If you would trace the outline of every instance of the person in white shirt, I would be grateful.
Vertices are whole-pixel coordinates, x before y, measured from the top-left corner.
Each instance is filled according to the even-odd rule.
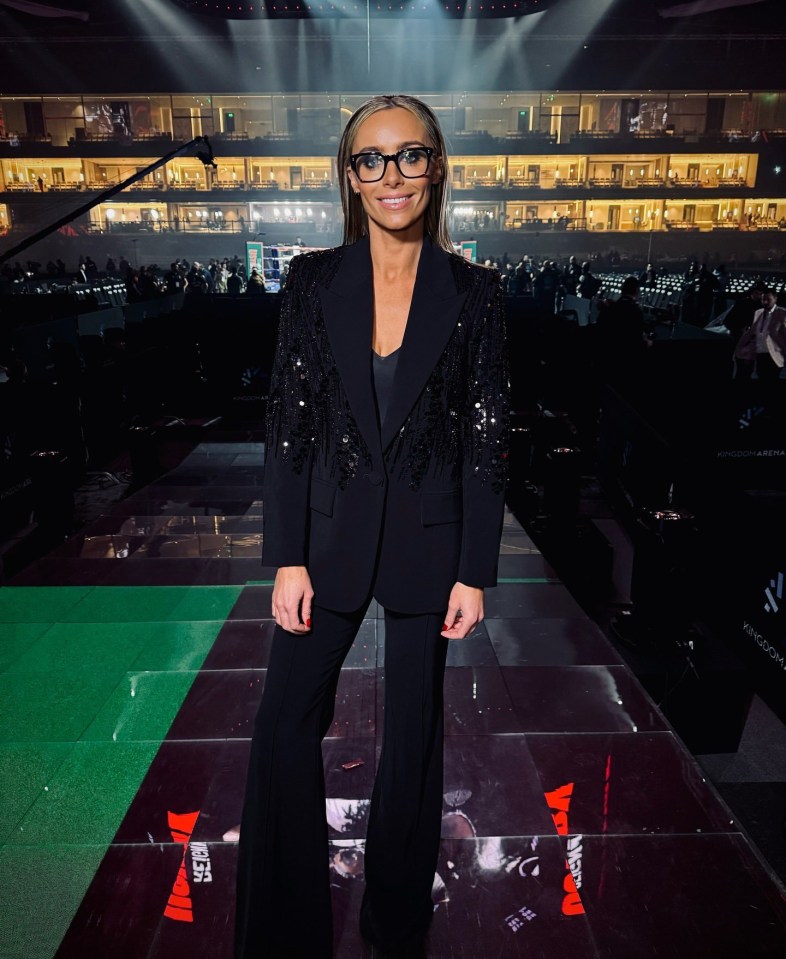
[[[772,381],[780,377],[786,358],[786,309],[777,305],[777,296],[772,290],[763,291],[761,299],[762,308],[756,311],[751,326],[744,331],[735,349],[736,371],[735,379],[750,379],[755,371],[757,380]]]

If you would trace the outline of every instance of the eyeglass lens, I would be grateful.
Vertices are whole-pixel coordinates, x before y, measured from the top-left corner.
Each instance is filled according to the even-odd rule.
[[[365,182],[372,182],[383,178],[388,163],[391,159],[395,163],[399,171],[404,177],[411,178],[423,176],[428,170],[430,156],[427,149],[409,148],[400,151],[394,155],[387,156],[376,152],[360,153],[355,158],[355,170],[358,177]]]

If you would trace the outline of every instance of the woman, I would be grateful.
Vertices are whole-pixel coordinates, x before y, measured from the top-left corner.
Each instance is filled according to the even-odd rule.
[[[465,638],[483,618],[483,587],[494,585],[502,521],[508,403],[503,314],[498,275],[455,256],[446,231],[447,155],[437,119],[424,103],[407,95],[371,98],[350,118],[338,149],[345,245],[292,259],[282,309],[267,422],[263,563],[278,567],[271,603],[277,629],[253,739],[240,841],[236,957],[330,957],[332,944],[324,786],[320,742],[330,726],[338,674],[372,596],[385,608],[385,732],[367,831],[361,931],[379,956],[423,937],[432,915],[431,892],[439,844],[442,792],[442,682],[448,640]]]

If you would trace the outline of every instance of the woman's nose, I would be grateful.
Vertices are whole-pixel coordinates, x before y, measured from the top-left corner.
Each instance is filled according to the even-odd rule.
[[[383,182],[388,186],[401,183],[404,180],[395,161],[391,159],[387,163],[384,175],[383,176]]]

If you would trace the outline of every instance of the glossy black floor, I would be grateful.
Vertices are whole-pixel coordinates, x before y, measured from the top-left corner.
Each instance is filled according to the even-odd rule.
[[[435,912],[428,954],[435,959],[518,957],[530,959],[737,959],[773,959],[786,956],[786,903],[783,890],[704,775],[602,632],[592,623],[511,513],[506,515],[497,586],[487,593],[486,620],[468,640],[451,645],[445,684],[446,758],[442,847],[434,890]],[[12,579],[11,588],[98,587],[237,589],[236,597],[196,670],[192,661],[166,667],[171,673],[191,671],[178,712],[158,738],[141,721],[131,741],[150,748],[150,764],[132,795],[105,800],[126,805],[118,827],[95,858],[83,893],[49,949],[4,934],[1,955],[18,958],[112,956],[116,959],[229,957],[236,844],[222,838],[239,820],[249,729],[264,681],[272,627],[267,615],[273,570],[260,567],[262,446],[255,443],[200,444],[176,470],[114,504],[87,528]],[[334,723],[324,746],[337,959],[356,959],[364,954],[355,923],[362,889],[363,833],[382,716],[384,625],[373,603],[342,674]],[[38,881],[30,864],[19,883]],[[125,705],[124,720],[133,728],[133,706]]]

